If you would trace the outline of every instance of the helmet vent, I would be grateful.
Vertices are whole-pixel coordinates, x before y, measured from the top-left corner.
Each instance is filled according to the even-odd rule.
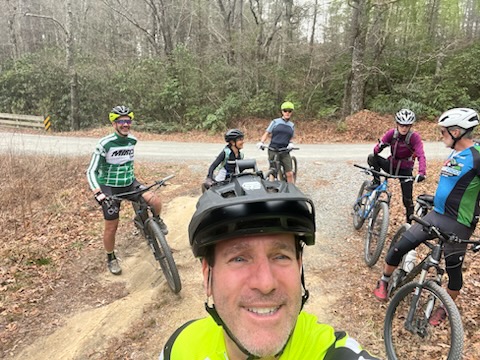
[[[271,218],[269,219],[259,219],[261,220],[254,219],[247,221],[238,222],[237,225],[237,230],[244,230],[267,228],[274,228],[278,227],[280,230],[281,226],[282,228],[281,219],[277,218]]]
[[[235,191],[232,190],[227,192],[221,194],[221,195],[223,198],[227,198],[236,197],[236,195]]]

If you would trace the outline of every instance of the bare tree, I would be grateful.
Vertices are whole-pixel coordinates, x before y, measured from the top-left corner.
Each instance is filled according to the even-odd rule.
[[[352,58],[351,71],[349,72],[344,91],[343,107],[343,111],[345,115],[351,114],[363,109],[364,103],[364,93],[366,78],[366,67],[364,63],[364,59],[366,47],[366,39],[368,24],[368,18],[370,6],[370,0],[352,0],[350,4],[352,8],[351,37],[350,41]]]
[[[66,64],[70,79],[70,104],[71,108],[70,119],[70,126],[72,130],[76,130],[80,129],[79,117],[78,114],[77,79],[77,75],[75,67],[74,52],[74,35],[72,23],[73,18],[72,5],[71,0],[66,0],[66,25],[65,25],[54,17],[40,14],[25,13],[25,16],[39,18],[51,21],[57,25],[62,29],[65,36],[66,60]]]

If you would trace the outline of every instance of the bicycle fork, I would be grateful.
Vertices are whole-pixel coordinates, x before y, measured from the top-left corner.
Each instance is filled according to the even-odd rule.
[[[411,303],[405,323],[405,329],[418,335],[423,338],[427,336],[428,322],[435,306],[436,301],[436,297],[434,294],[430,294],[423,311],[423,318],[418,318],[415,317],[423,289],[423,284],[425,283],[429,268],[433,266],[437,268],[438,272],[436,282],[440,285],[443,272],[438,269],[439,262],[436,258],[440,256],[440,247],[435,247],[432,252],[427,261],[423,264],[418,283],[415,288]]]

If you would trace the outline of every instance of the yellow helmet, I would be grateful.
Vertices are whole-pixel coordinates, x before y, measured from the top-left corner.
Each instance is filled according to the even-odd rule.
[[[282,102],[281,109],[282,110],[294,110],[294,104],[291,102],[287,101],[283,103]]]
[[[111,111],[109,114],[109,119],[112,123],[121,116],[128,116],[129,118],[133,120],[134,116],[134,114],[128,107],[121,105],[119,106],[115,106]]]

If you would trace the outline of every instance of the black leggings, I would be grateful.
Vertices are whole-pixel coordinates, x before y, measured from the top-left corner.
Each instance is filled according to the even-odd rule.
[[[393,248],[390,249],[385,259],[387,264],[393,266],[398,266],[403,256],[409,251],[415,248],[426,240],[435,238],[424,231],[422,226],[418,224],[414,224],[402,237]],[[450,290],[457,291],[461,289],[463,285],[462,267],[467,245],[465,244],[444,244],[444,254],[446,265],[446,269],[448,276],[448,287]],[[447,232],[453,232],[462,239],[469,239],[473,232],[473,230],[459,223],[455,220],[444,215],[439,214],[434,211],[430,211],[424,218],[425,221],[434,225]]]
[[[406,219],[408,223],[411,223],[410,216],[414,213],[413,192],[413,181],[401,181],[400,183],[401,187],[403,204],[406,210]],[[390,174],[390,161],[382,157],[377,154],[370,154],[368,157],[368,163],[374,170],[379,171],[382,169],[386,172]],[[412,176],[413,169],[399,169],[396,175],[405,176]],[[378,177],[375,178],[378,179]]]

